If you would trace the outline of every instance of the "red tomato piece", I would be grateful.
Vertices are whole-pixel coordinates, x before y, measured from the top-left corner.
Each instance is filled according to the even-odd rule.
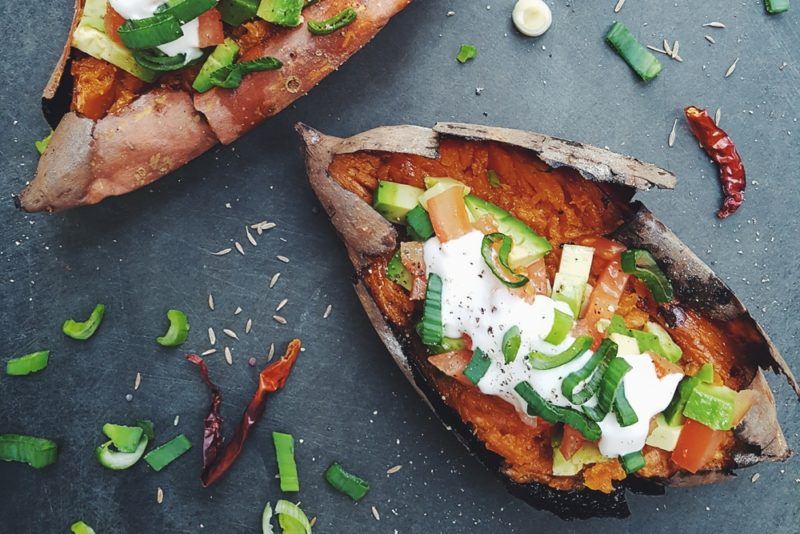
[[[118,34],[118,29],[126,20],[108,4],[104,18],[104,24],[106,35],[110,36],[112,40],[121,45],[123,44]]]
[[[472,230],[463,196],[463,189],[459,187],[451,187],[428,200],[428,212],[436,235],[442,243],[463,236]]]
[[[223,43],[225,37],[220,13],[215,7],[201,14],[198,18],[199,24],[199,45],[201,48],[218,45]]]
[[[715,430],[696,421],[687,418],[671,457],[672,461],[684,470],[695,473],[711,460],[725,437],[725,431]]]
[[[595,258],[600,258],[606,261],[611,261],[624,251],[628,249],[625,246],[615,241],[599,236],[585,236],[577,240],[576,244],[594,248],[595,252]]]
[[[583,445],[585,438],[580,432],[566,423],[563,428],[563,434],[559,449],[565,459],[569,460]]]
[[[469,363],[472,356],[472,352],[467,350],[458,350],[435,355],[428,358],[429,362],[445,374],[466,385],[473,386],[474,384],[462,373]]]
[[[584,317],[585,326],[589,332],[596,332],[595,325],[599,319],[610,319],[616,311],[618,304],[630,275],[622,271],[619,256],[609,262],[597,280],[596,284],[591,293]]]

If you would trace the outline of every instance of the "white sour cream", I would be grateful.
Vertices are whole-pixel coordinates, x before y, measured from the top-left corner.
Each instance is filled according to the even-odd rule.
[[[527,404],[513,389],[520,381],[528,381],[541,396],[555,405],[575,407],[561,394],[561,383],[568,374],[581,368],[592,355],[591,350],[566,364],[550,370],[534,370],[529,366],[525,355],[534,350],[547,354],[557,354],[570,346],[575,338],[570,335],[557,347],[542,340],[550,332],[554,319],[554,309],[571,314],[568,305],[538,294],[531,304],[509,291],[488,268],[480,253],[483,233],[473,231],[461,237],[443,244],[434,236],[424,244],[424,257],[428,274],[436,272],[442,279],[442,317],[445,336],[457,338],[465,334],[492,360],[491,365],[477,386],[485,394],[499,396],[514,406],[521,415],[526,415]],[[613,457],[641,450],[648,435],[650,419],[668,407],[682,374],[672,374],[659,379],[649,356],[620,354],[633,367],[623,378],[627,398],[640,422],[624,428],[620,427],[612,413],[599,423],[602,433],[598,448],[604,456]],[[503,334],[514,325],[519,326],[522,342],[515,362],[506,365],[502,351]],[[597,400],[591,399],[586,405],[594,405]]]
[[[180,38],[157,47],[160,51],[169,56],[174,56],[185,53],[185,62],[188,63],[202,56],[202,51],[199,45],[199,20],[196,18],[181,26],[183,34]],[[136,20],[151,17],[161,5],[165,4],[167,0],[109,0],[110,6],[125,19]]]

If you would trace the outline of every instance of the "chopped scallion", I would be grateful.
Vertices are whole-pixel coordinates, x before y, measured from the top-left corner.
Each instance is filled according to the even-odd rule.
[[[280,486],[282,491],[287,492],[298,492],[300,489],[298,473],[294,453],[294,439],[292,435],[278,432],[273,432],[272,434],[276,455],[280,480]]]
[[[364,497],[369,489],[369,483],[359,477],[348,472],[338,463],[334,462],[325,472],[325,478],[334,488],[350,497],[355,501],[358,501]]]

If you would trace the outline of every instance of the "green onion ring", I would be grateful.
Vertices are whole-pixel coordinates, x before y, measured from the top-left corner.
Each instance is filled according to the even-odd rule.
[[[609,361],[616,356],[618,348],[615,342],[605,339],[587,362],[580,370],[570,373],[562,383],[562,394],[572,403],[578,405],[583,404],[593,397],[601,383]],[[574,392],[578,385],[591,376],[591,378],[579,392]]]
[[[554,424],[560,422],[568,424],[581,433],[587,440],[594,441],[601,437],[601,429],[597,423],[589,419],[579,411],[566,407],[557,406],[547,401],[538,394],[528,382],[524,381],[517,384],[514,389],[528,404],[527,411],[529,415],[538,416],[547,421]]]
[[[627,427],[637,423],[639,418],[629,403],[625,394],[624,383],[621,383],[617,392],[614,402],[614,411],[621,427]]]
[[[521,344],[521,338],[519,326],[514,326],[507,330],[504,334],[502,342],[502,350],[506,364],[512,363],[515,360]]]
[[[352,23],[357,17],[357,13],[352,7],[348,7],[339,13],[328,19],[321,21],[310,21],[307,23],[308,29],[312,34],[321,36],[330,34]]]
[[[593,340],[591,336],[581,336],[576,338],[570,347],[560,353],[553,355],[549,355],[536,351],[529,352],[528,357],[532,367],[538,370],[547,370],[555,368],[565,364],[584,354],[591,347]]]
[[[585,414],[592,420],[597,422],[602,421],[611,409],[622,382],[623,377],[631,368],[630,364],[621,357],[615,357],[610,361],[604,374],[598,395],[598,401],[597,405],[593,407],[587,406],[582,407]]]
[[[489,234],[483,237],[481,248],[481,254],[484,260],[492,272],[502,283],[508,287],[515,288],[521,287],[527,284],[529,280],[526,276],[514,272],[509,265],[508,258],[513,242],[510,236],[498,232]],[[495,255],[495,244],[500,243],[499,249]]]
[[[656,301],[660,303],[671,302],[674,297],[674,291],[671,283],[664,273],[659,267],[655,259],[648,251],[641,249],[632,249],[626,251],[621,254],[621,265],[623,272],[634,275],[645,283]]]

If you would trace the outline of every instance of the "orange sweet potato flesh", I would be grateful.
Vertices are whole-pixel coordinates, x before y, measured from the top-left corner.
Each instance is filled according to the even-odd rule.
[[[439,145],[440,158],[434,160],[414,155],[357,152],[337,155],[329,167],[329,173],[338,183],[370,203],[379,179],[423,187],[425,176],[445,176],[461,180],[472,188],[474,194],[509,211],[551,242],[555,249],[545,260],[550,280],[558,267],[561,244],[574,241],[583,236],[609,234],[622,224],[629,198],[628,191],[612,185],[597,184],[584,179],[574,170],[566,168],[553,169],[528,151],[496,143],[444,138]],[[413,356],[422,360],[421,368],[445,400],[473,430],[486,447],[505,459],[504,472],[518,483],[539,482],[563,490],[587,488],[605,492],[612,492],[614,482],[626,476],[616,460],[594,465],[573,477],[552,477],[552,426],[544,423],[533,427],[523,422],[513,407],[498,397],[484,395],[477,388],[466,386],[441,373],[427,361],[424,349],[420,346]],[[727,385],[738,389],[744,387],[753,376],[736,365],[737,328],[709,320],[689,311],[684,326],[669,329],[674,339],[684,350],[684,368],[692,371],[710,360]],[[396,326],[409,331],[415,309],[406,292],[386,279],[384,266],[386,258],[375,261],[364,280],[384,315]],[[644,285],[632,277],[617,308],[630,328],[641,328],[649,320],[657,320],[655,303]],[[667,453],[647,446],[644,451],[647,465],[637,476],[667,478],[679,470]],[[728,438],[708,468],[722,468],[730,461],[726,450],[734,440],[730,432]],[[487,180],[488,169],[496,171],[501,183],[499,187],[492,187]]]

